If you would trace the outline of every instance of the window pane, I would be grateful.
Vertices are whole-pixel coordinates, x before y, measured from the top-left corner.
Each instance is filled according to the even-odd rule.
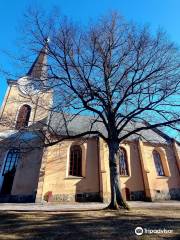
[[[128,173],[127,158],[126,151],[122,148],[120,148],[120,161],[119,165],[120,169],[120,175],[125,176],[130,175]]]
[[[165,175],[164,172],[161,159],[160,155],[157,151],[153,151],[153,155],[156,171],[158,176],[164,176]]]
[[[19,150],[15,149],[13,149],[9,151],[6,158],[6,161],[4,166],[3,175],[9,171],[10,171],[15,167],[17,166],[17,163],[20,156],[20,154]]]
[[[75,176],[82,176],[81,170],[82,164],[82,151],[80,146],[76,145],[74,146],[72,146],[70,150],[70,165],[69,174]]]

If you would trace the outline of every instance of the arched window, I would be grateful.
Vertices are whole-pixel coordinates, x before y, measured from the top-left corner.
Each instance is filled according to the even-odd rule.
[[[70,162],[69,175],[76,176],[82,176],[82,150],[80,146],[78,145],[73,145],[70,149]]]
[[[2,175],[3,175],[3,181],[1,189],[1,194],[10,194],[12,189],[14,178],[18,161],[20,157],[20,151],[17,149],[13,149],[8,152],[5,162]]]
[[[31,111],[31,107],[28,105],[23,105],[19,110],[19,111],[16,123],[16,129],[20,129],[24,127],[27,127],[28,125],[29,120]]]
[[[15,171],[17,166],[18,161],[20,157],[20,153],[19,149],[13,149],[9,150],[9,151],[6,158],[4,166],[3,173],[2,175],[5,175],[6,173]]]
[[[162,176],[166,175],[164,174],[164,170],[162,164],[161,157],[159,153],[159,151],[158,153],[155,149],[153,152],[153,157],[156,170],[158,176]]]
[[[119,165],[120,171],[120,175],[124,176],[128,176],[129,175],[128,168],[127,160],[127,156],[126,152],[124,148],[120,148],[120,160]]]

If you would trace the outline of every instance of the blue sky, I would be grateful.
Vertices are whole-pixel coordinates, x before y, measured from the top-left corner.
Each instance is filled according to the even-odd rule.
[[[111,10],[116,10],[127,19],[135,21],[141,24],[150,24],[152,30],[156,30],[159,26],[166,30],[171,40],[177,42],[180,46],[180,0],[35,0],[1,0],[0,9],[0,29],[1,33],[0,42],[0,69],[4,69],[11,72],[12,74],[16,72],[16,67],[12,61],[11,57],[4,53],[7,52],[18,57],[18,53],[17,40],[19,37],[20,32],[18,28],[19,23],[28,6],[34,6],[32,5],[42,6],[46,9],[50,8],[54,6],[58,6],[63,14],[69,16],[76,21],[87,22],[91,18],[96,18],[99,16],[107,13]],[[0,106],[7,87],[5,76],[0,73]]]

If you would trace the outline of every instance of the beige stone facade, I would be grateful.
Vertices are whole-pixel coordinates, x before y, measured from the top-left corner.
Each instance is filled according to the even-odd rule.
[[[0,189],[2,188],[4,180],[4,170],[8,154],[11,149],[23,147],[26,151],[22,152],[18,160],[11,190],[7,196],[0,195],[3,201],[37,201],[35,202],[50,201],[58,202],[67,201],[108,201],[110,194],[110,184],[108,154],[107,144],[96,135],[86,139],[67,140],[43,149],[42,143],[45,138],[39,134],[38,130],[31,130],[31,125],[41,127],[40,122],[49,117],[48,116],[52,100],[52,93],[36,94],[32,97],[22,93],[15,81],[9,81],[8,89],[1,108],[0,117],[1,124],[0,127]],[[145,200],[168,199],[180,199],[180,147],[178,143],[174,142],[161,141],[151,143],[138,139],[124,141],[121,145],[126,153],[127,163],[128,175],[119,177],[123,196],[128,200]],[[79,145],[82,151],[81,176],[72,176],[69,171],[70,167],[70,150],[73,145]],[[20,107],[24,104],[30,105],[31,110],[28,127],[20,130],[15,129],[18,114]],[[153,151],[155,150],[159,153],[164,174],[163,176],[158,176],[153,158]]]

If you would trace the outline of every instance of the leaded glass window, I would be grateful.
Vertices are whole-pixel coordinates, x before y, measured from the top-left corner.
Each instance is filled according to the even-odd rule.
[[[16,170],[17,164],[20,157],[20,151],[17,149],[13,149],[9,151],[7,155],[6,160],[3,171],[3,175],[7,173],[8,172],[13,171],[11,170]]]
[[[128,168],[127,160],[127,156],[126,152],[124,148],[120,148],[120,164],[119,162],[120,174],[122,176],[127,176],[129,175]]]
[[[158,152],[154,150],[153,153],[153,157],[156,170],[158,176],[164,176],[165,174],[164,175],[164,170],[162,164],[161,158],[159,153]]]
[[[76,176],[82,176],[82,150],[80,146],[78,145],[73,145],[70,150],[70,162],[69,175]]]

